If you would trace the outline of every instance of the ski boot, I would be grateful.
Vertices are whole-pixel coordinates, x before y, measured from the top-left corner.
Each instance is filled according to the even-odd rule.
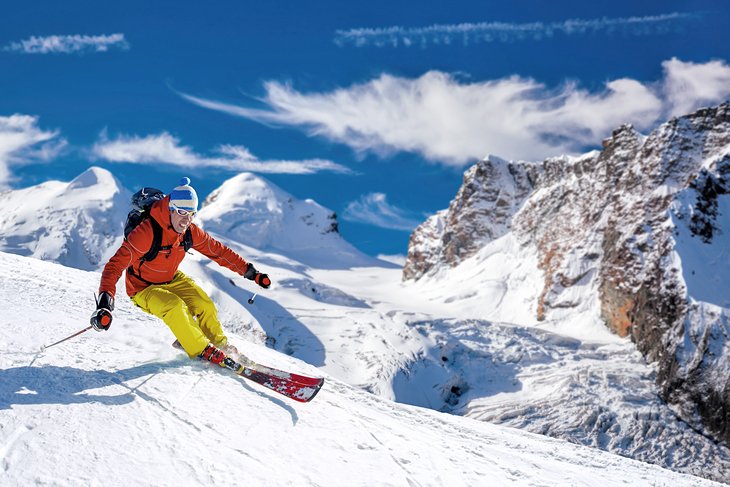
[[[225,366],[224,361],[227,357],[226,353],[220,349],[210,344],[203,350],[203,352],[198,356],[213,363],[218,365]]]

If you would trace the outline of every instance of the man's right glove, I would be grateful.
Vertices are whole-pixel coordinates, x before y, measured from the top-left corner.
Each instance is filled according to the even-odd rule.
[[[257,273],[254,279],[254,283],[255,282],[260,286],[265,289],[269,288],[271,284],[271,281],[268,275],[263,273]]]
[[[97,301],[97,307],[96,311],[92,313],[90,323],[96,331],[104,331],[108,330],[112,322],[112,312],[114,309],[114,298],[108,292],[102,292]]]
[[[267,274],[259,273],[254,267],[251,263],[248,263],[247,268],[243,275],[246,278],[255,282],[260,286],[265,289],[269,288],[271,284],[271,280]]]

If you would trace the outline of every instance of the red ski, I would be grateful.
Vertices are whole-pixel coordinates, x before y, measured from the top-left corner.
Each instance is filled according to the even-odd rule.
[[[299,402],[310,402],[324,385],[324,379],[291,373],[278,369],[258,364],[244,356],[237,354],[237,360],[230,356],[226,357],[219,365],[228,369],[245,378],[292,399]],[[181,350],[183,349],[177,340],[171,345]],[[200,360],[208,360],[200,356]]]
[[[304,376],[293,374],[259,365],[255,368],[250,366],[245,366],[229,357],[226,357],[220,365],[247,379],[257,383],[269,389],[292,399],[296,401],[305,403],[311,401],[321,389],[324,383],[324,379]],[[294,380],[292,376],[298,378],[299,381]],[[266,371],[266,369],[274,372],[274,374]],[[285,375],[291,376],[289,378],[283,377]]]
[[[244,356],[239,355],[238,360],[243,366],[251,369],[274,377],[304,385],[314,386],[321,385],[324,379],[306,376],[285,371],[256,363]]]

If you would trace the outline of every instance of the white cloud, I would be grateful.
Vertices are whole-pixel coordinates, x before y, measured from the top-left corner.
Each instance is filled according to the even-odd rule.
[[[336,31],[334,42],[339,46],[352,45],[358,47],[370,46],[383,47],[409,47],[414,45],[425,47],[430,44],[437,45],[441,44],[450,45],[460,42],[465,45],[477,43],[508,42],[527,40],[539,40],[560,34],[567,35],[580,35],[588,33],[605,32],[609,34],[618,33],[625,35],[651,35],[675,30],[680,22],[700,17],[700,14],[674,12],[660,15],[637,17],[588,19],[572,19],[559,22],[546,23],[542,22],[522,23],[488,22],[432,25],[425,27],[409,27],[395,26],[380,28],[360,28]]]
[[[490,153],[510,159],[537,160],[562,153],[573,154],[595,146],[615,128],[624,123],[632,123],[640,130],[649,130],[671,115],[690,112],[700,106],[724,101],[730,91],[730,68],[723,60],[700,64],[686,63],[673,59],[664,63],[664,78],[651,83],[625,78],[607,81],[602,89],[591,92],[570,81],[554,89],[532,79],[515,76],[495,80],[464,82],[447,73],[432,70],[415,79],[384,74],[370,81],[323,93],[305,93],[297,91],[290,85],[273,81],[265,83],[266,95],[262,100],[269,108],[256,109],[180,94],[186,99],[200,106],[272,125],[299,126],[314,135],[347,145],[361,153],[370,152],[383,156],[399,151],[415,153],[435,162],[460,167]]]
[[[156,135],[151,135],[143,137],[121,135],[114,140],[109,140],[106,132],[102,132],[99,139],[92,148],[93,154],[102,159],[112,162],[143,163],[163,163],[190,167],[198,165],[202,159],[187,146],[180,146],[180,140],[166,132]]]
[[[251,154],[245,146],[223,145],[218,148],[218,152],[224,156],[222,159],[207,159],[210,161],[222,161],[221,166],[229,169],[261,173],[296,174],[312,174],[323,171],[327,171],[344,174],[355,174],[348,168],[329,160],[321,159],[289,160],[260,160]]]
[[[11,166],[18,166],[37,162],[50,160],[57,156],[67,145],[66,141],[59,137],[59,131],[46,131],[39,128],[37,117],[19,114],[8,116],[0,116],[0,187],[5,187],[11,178]]]
[[[33,36],[28,39],[10,43],[3,50],[30,54],[67,53],[92,52],[105,52],[113,48],[124,50],[129,49],[129,44],[126,40],[124,34],[118,33],[108,35],[97,35],[93,36],[85,35],[54,35],[42,37]]]
[[[380,254],[376,256],[380,260],[382,260],[402,267],[406,264],[407,256],[403,254]]]
[[[700,64],[689,62],[683,62],[674,58],[662,63],[665,77],[663,87],[663,92],[669,106],[669,114],[675,116],[687,113],[700,106],[712,104],[730,98],[730,67],[724,61],[716,61]]]
[[[388,203],[386,195],[382,193],[370,193],[360,197],[360,199],[349,203],[345,209],[343,216],[344,220],[368,224],[383,228],[399,230],[411,231],[421,223],[422,219],[415,218],[406,211]]]
[[[136,163],[140,164],[153,163],[166,164],[192,168],[204,166],[236,171],[245,171],[261,173],[294,174],[312,174],[323,171],[327,171],[351,175],[352,171],[348,168],[328,160],[319,159],[291,160],[260,160],[245,147],[232,145],[222,145],[216,149],[217,156],[207,156],[196,153],[191,147],[182,145],[179,139],[166,132],[160,134],[141,137],[136,135],[131,136],[121,135],[113,140],[109,139],[106,132],[102,132],[99,139],[92,149],[93,156],[110,162],[121,163]]]

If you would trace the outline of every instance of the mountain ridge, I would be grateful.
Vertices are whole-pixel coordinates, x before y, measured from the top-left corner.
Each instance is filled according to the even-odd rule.
[[[707,273],[701,277],[720,283],[726,267],[721,256],[728,246],[728,209],[726,178],[730,170],[730,102],[670,120],[645,137],[628,125],[620,126],[603,143],[603,150],[575,158],[556,157],[539,162],[507,161],[489,156],[465,172],[464,183],[447,211],[437,217],[446,222],[438,233],[430,220],[412,233],[403,279],[418,280],[447,273],[508,228],[522,247],[534,250],[544,281],[541,290],[530,297],[536,321],[562,320],[580,312],[588,321],[600,321],[620,336],[630,336],[647,360],[659,362],[657,380],[664,398],[679,409],[681,416],[695,427],[728,444],[730,353],[726,337],[730,325],[725,311],[710,311],[716,303],[703,303],[692,296],[698,280],[686,264],[699,261],[694,255],[702,254],[718,267],[699,266]],[[457,215],[474,213],[486,205],[491,211],[472,219],[458,220]],[[519,197],[512,201],[511,186],[524,188]],[[464,252],[447,252],[455,241]],[[472,198],[468,188],[478,188],[477,198]],[[505,175],[511,184],[502,192]]]

